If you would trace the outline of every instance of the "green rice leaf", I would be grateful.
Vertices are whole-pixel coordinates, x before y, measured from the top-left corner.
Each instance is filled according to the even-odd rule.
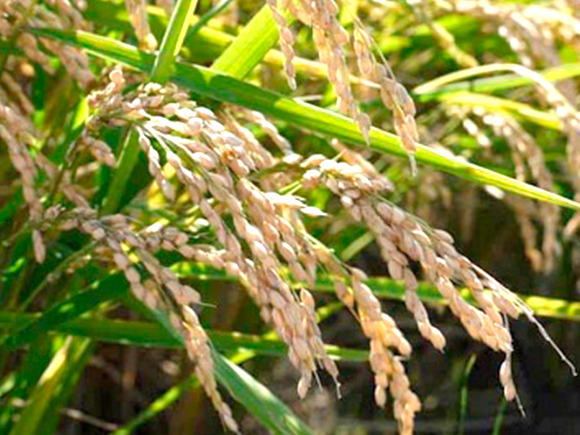
[[[259,420],[271,433],[279,435],[313,435],[314,433],[281,401],[265,386],[244,370],[221,355],[214,353],[215,368],[218,381],[228,389],[231,395]]]
[[[509,116],[519,120],[531,122],[542,127],[560,131],[563,130],[561,122],[556,114],[538,110],[527,104],[521,103],[511,100],[478,93],[460,91],[456,92],[443,94],[437,99],[446,104],[470,107],[482,107],[492,113],[497,113]]]
[[[260,10],[242,30],[231,45],[220,55],[212,65],[212,69],[237,78],[242,78],[248,75],[262,60],[266,54],[276,43],[278,39],[278,30],[269,7],[266,3]]]
[[[479,78],[472,80],[461,80],[470,77],[459,70],[458,72],[441,76],[431,81],[423,83],[419,86],[413,89],[413,94],[425,100],[437,98],[445,94],[466,91],[482,93],[511,89],[519,87],[532,85],[534,82],[530,78],[515,74],[503,74],[493,77]],[[573,63],[550,68],[539,72],[540,75],[550,82],[554,82],[571,78],[576,77],[580,75],[580,63]],[[447,84],[449,79],[457,82]]]
[[[95,288],[76,294],[46,311],[39,317],[32,318],[21,327],[12,330],[10,334],[4,336],[2,344],[12,349],[31,342],[37,338],[40,334],[52,330],[55,326],[76,318],[105,302],[113,300],[122,294],[126,292],[127,286],[122,275],[116,275],[107,278],[99,283]],[[15,323],[17,327],[23,323]]]
[[[91,340],[69,337],[58,351],[40,378],[34,390],[26,402],[26,406],[22,411],[18,420],[11,430],[10,435],[49,435],[53,433],[60,417],[60,411],[72,393],[88,357],[92,351]]]
[[[220,101],[240,105],[289,122],[301,127],[337,138],[345,142],[362,146],[366,143],[356,124],[350,119],[331,111],[277,94],[200,66],[177,63],[175,73],[172,77],[172,81],[201,95]],[[416,157],[417,161],[461,178],[481,184],[494,186],[507,192],[580,211],[580,204],[557,194],[539,188],[452,156],[448,156],[424,145],[419,145]],[[54,30],[34,29],[35,33],[79,46],[100,57],[111,59],[137,69],[147,71],[152,61],[151,56],[138,51],[135,47],[104,37],[81,31],[70,33]],[[406,154],[398,137],[377,128],[372,128],[370,136],[372,149],[384,153],[406,158]]]
[[[8,311],[0,311],[0,328],[9,330],[22,323],[31,324],[35,322],[43,324],[45,332],[56,332],[75,336],[84,337],[103,342],[134,346],[161,348],[178,348],[182,346],[179,338],[168,334],[167,330],[154,323],[148,322],[90,318],[75,318],[71,320],[68,316],[52,317],[50,324],[43,318],[46,314],[17,313]],[[219,352],[250,351],[260,355],[283,357],[287,355],[287,346],[278,339],[264,337],[236,332],[216,331],[208,330],[208,334],[214,345]],[[366,361],[368,357],[368,351],[343,348],[327,344],[326,349],[330,356],[338,360],[351,361]],[[83,295],[83,299],[90,300],[93,294],[87,292]],[[21,346],[28,342],[21,338],[16,345]],[[110,297],[114,297],[110,291],[105,293]],[[88,303],[83,305],[88,308]]]
[[[573,321],[580,321],[580,302],[570,301],[561,299],[530,295],[516,294],[539,316],[549,318]],[[182,262],[174,264],[173,269],[180,277],[203,281],[224,280],[236,280],[222,272],[203,264],[187,262]],[[371,277],[366,282],[377,297],[404,301],[405,291],[405,286],[403,282],[393,280],[386,277]],[[420,282],[417,292],[421,300],[432,303],[441,304],[447,304],[446,300],[440,295],[436,287],[430,283]],[[312,290],[316,292],[334,293],[333,281],[324,275],[320,275]],[[459,289],[463,297],[470,302],[475,302],[468,289]]]
[[[175,6],[168,26],[163,39],[159,52],[157,56],[150,75],[150,79],[155,82],[162,83],[167,82],[173,67],[174,61],[181,48],[189,27],[191,17],[197,4],[197,0],[179,0]]]

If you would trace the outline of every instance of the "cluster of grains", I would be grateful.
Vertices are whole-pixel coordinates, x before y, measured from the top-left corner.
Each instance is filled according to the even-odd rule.
[[[39,194],[34,186],[38,176],[37,166],[30,152],[30,148],[34,143],[36,132],[30,120],[31,104],[25,96],[17,82],[13,80],[8,73],[3,73],[0,85],[0,141],[6,145],[10,162],[19,175],[24,200],[28,208],[30,221],[33,225],[32,237],[34,257],[40,264],[45,260],[46,250],[40,233],[36,228],[43,214],[43,208],[41,204]]]
[[[38,150],[31,151],[38,136],[30,119],[34,107],[27,97],[18,80],[13,77],[11,71],[4,71],[1,77],[0,84],[0,139],[6,145],[10,161],[20,176],[24,201],[28,206],[32,235],[33,251],[37,262],[44,262],[46,251],[39,228],[43,214],[43,208],[40,199],[43,194],[42,189],[38,190],[35,185],[39,177],[39,169],[52,182],[59,180],[59,189],[69,201],[78,206],[89,206],[85,197],[87,192],[80,192],[78,188],[70,182],[70,173],[59,174],[59,169]],[[93,152],[102,162],[112,166],[115,162],[108,146],[99,140],[91,148]],[[65,18],[69,17],[71,25],[79,24],[82,19],[74,9],[69,11],[70,5],[60,2],[47,2],[47,4],[56,8],[65,14]],[[93,140],[87,136],[86,141]]]
[[[374,235],[393,279],[405,281],[406,287],[406,304],[416,319],[420,333],[438,349],[442,350],[445,345],[445,339],[441,332],[430,323],[426,310],[417,295],[417,279],[411,268],[412,263],[420,265],[426,278],[435,284],[442,296],[448,301],[451,310],[459,319],[468,333],[475,339],[481,341],[494,350],[504,352],[508,361],[512,351],[512,340],[504,316],[517,318],[522,311],[528,312],[524,304],[494,279],[486,274],[455,250],[452,237],[444,231],[433,230],[399,208],[380,199],[380,194],[384,187],[380,180],[370,178],[358,167],[313,156],[308,161],[310,168],[303,176],[303,184],[307,187],[314,187],[323,184],[340,197],[342,204],[355,220],[363,222]],[[477,308],[465,301],[453,282],[463,283],[481,308]],[[511,400],[515,397],[510,388],[506,388],[506,397]],[[512,381],[505,376],[501,376],[505,388]]]
[[[84,148],[88,150],[98,162],[110,167],[115,167],[115,157],[111,149],[107,143],[101,140],[96,139],[90,136],[84,136],[78,140],[78,145],[80,148]]]
[[[302,0],[296,4],[291,1],[285,1],[284,5],[295,18],[312,28],[314,42],[321,61],[326,65],[328,77],[338,96],[338,107],[341,112],[347,114],[356,121],[366,142],[370,141],[371,118],[359,109],[350,84],[351,72],[346,60],[346,48],[350,41],[356,57],[358,69],[363,78],[380,84],[381,98],[386,107],[393,112],[393,121],[395,129],[414,166],[414,156],[418,135],[415,120],[416,108],[405,88],[397,82],[385,59],[381,55],[380,62],[376,60],[372,50],[373,42],[371,36],[358,19],[354,17],[355,24],[352,36],[348,33],[338,20],[339,7],[334,0],[322,0],[308,1]],[[293,46],[294,38],[282,13],[278,8],[276,0],[270,0],[269,3],[279,28],[281,45],[285,60],[284,68],[291,87],[295,88],[295,72],[292,62],[294,55]]]
[[[147,0],[126,0],[125,2],[130,21],[133,28],[141,49],[148,51],[154,51],[157,47],[157,42],[151,31],[148,20],[147,5]]]
[[[479,18],[487,22],[496,23],[500,35],[505,39],[524,65],[531,68],[535,66],[554,66],[562,64],[556,43],[556,38],[579,49],[580,49],[580,20],[562,10],[553,7],[541,5],[526,5],[511,3],[492,2],[488,0],[454,0],[450,2],[456,12]]]
[[[188,244],[189,237],[186,233],[171,227],[155,230],[146,229],[137,233],[130,225],[127,217],[119,214],[98,218],[95,210],[88,208],[76,208],[66,212],[53,207],[47,210],[45,224],[52,221],[58,229],[65,231],[75,228],[87,234],[99,245],[97,249],[101,260],[108,258],[124,275],[130,286],[132,293],[150,309],[166,311],[173,327],[183,335],[187,353],[195,364],[195,373],[227,428],[234,432],[239,432],[230,408],[223,400],[218,390],[214,374],[214,367],[209,339],[191,305],[201,303],[200,294],[190,286],[181,283],[170,269],[161,265],[154,255],[156,251],[162,250],[177,251]]]
[[[414,416],[421,408],[420,400],[410,388],[410,382],[405,372],[401,357],[405,358],[410,356],[412,349],[393,319],[387,314],[382,312],[380,303],[369,287],[362,281],[367,278],[361,270],[344,266],[325,246],[317,246],[317,255],[321,265],[325,267],[331,276],[335,277],[334,286],[335,294],[353,313],[360,324],[363,332],[370,342],[370,365],[375,377],[375,401],[379,407],[385,407],[387,400],[387,389],[394,399],[393,404],[394,415],[399,425],[400,434],[412,435],[414,426]]]
[[[417,3],[408,4],[420,23],[428,26],[435,40],[446,53],[460,66],[466,68],[474,67],[478,65],[478,61],[472,56],[461,49],[457,44],[454,35],[434,19],[432,11],[430,11],[426,2],[417,2]]]
[[[575,199],[580,198],[580,115],[570,100],[574,98],[575,93],[570,92],[565,93],[549,82],[541,75],[521,65],[504,65],[505,69],[529,79],[533,82],[539,98],[552,109],[561,124],[562,130],[567,139],[566,151],[567,155],[567,176],[576,194]],[[506,115],[500,114],[493,115],[484,109],[476,106],[471,113],[481,118],[482,122],[492,128],[496,135],[505,138],[512,151],[512,155],[518,178],[525,179],[528,167],[533,179],[543,188],[550,190],[553,186],[552,178],[545,166],[544,160],[541,151],[531,136],[524,131],[518,123]],[[557,250],[554,236],[559,219],[554,208],[543,204],[538,209],[538,213],[545,225],[547,238],[544,242],[547,250]],[[482,146],[489,147],[490,141],[476,124],[469,120],[464,120],[463,124],[467,131],[475,137]],[[580,225],[580,214],[577,213],[568,223],[563,233],[569,235],[575,233]],[[465,110],[458,110],[461,117],[465,116]]]
[[[415,120],[416,108],[413,101],[404,86],[397,82],[386,61],[381,57],[382,63],[377,63],[371,52],[372,39],[362,24],[357,19],[353,35],[353,43],[359,70],[362,76],[380,84],[380,95],[383,103],[393,114],[393,122],[395,129],[401,140],[403,146],[414,164],[413,156],[416,151],[416,143],[418,139],[418,134]]]
[[[77,29],[86,29],[90,26],[83,18],[80,11],[68,1],[62,0],[53,0],[42,2],[38,2],[34,0],[7,0],[0,3],[0,38],[9,41],[14,39],[15,45],[29,60],[40,65],[43,69],[50,73],[55,71],[48,55],[43,51],[42,47],[59,58],[62,64],[69,74],[84,88],[88,87],[93,81],[93,75],[90,69],[87,55],[80,50],[60,44],[46,38],[37,38],[29,33],[22,32],[22,27],[28,25],[66,30]],[[15,59],[11,59],[7,66],[13,68]]]
[[[113,69],[104,88],[91,94],[88,100],[93,112],[77,145],[90,151],[99,164],[115,166],[114,156],[106,143],[98,139],[102,126],[130,126],[136,133],[138,143],[147,160],[150,175],[167,200],[175,204],[190,203],[193,220],[204,220],[211,229],[212,244],[192,243],[188,234],[175,228],[155,226],[138,231],[125,215],[100,216],[88,206],[85,193],[71,183],[71,173],[61,172],[39,152],[31,162],[41,169],[75,208],[66,212],[52,207],[45,214],[45,221],[63,231],[76,228],[87,234],[98,244],[99,256],[123,273],[136,297],[149,307],[166,311],[173,326],[183,335],[187,349],[203,386],[228,429],[238,431],[230,410],[217,391],[209,341],[191,305],[201,302],[198,292],[180,282],[171,270],[161,265],[154,255],[158,250],[173,251],[187,259],[206,263],[237,278],[260,309],[264,321],[271,323],[288,348],[289,359],[299,372],[298,396],[305,397],[320,367],[328,372],[338,385],[338,368],[327,354],[316,319],[315,302],[308,288],[314,286],[318,269],[324,269],[335,278],[335,294],[352,311],[370,342],[370,363],[375,376],[375,398],[378,405],[385,406],[388,392],[393,398],[394,412],[403,435],[413,433],[414,417],[422,405],[411,389],[401,360],[411,355],[411,346],[364,281],[364,273],[339,262],[328,249],[308,235],[302,216],[324,216],[324,212],[309,206],[299,196],[278,194],[279,189],[299,177],[303,188],[325,186],[340,197],[341,204],[354,219],[365,224],[375,236],[392,278],[406,282],[406,305],[415,318],[421,334],[441,351],[445,345],[445,337],[430,321],[426,309],[417,295],[417,279],[410,266],[420,265],[425,276],[434,283],[471,336],[507,355],[499,376],[508,400],[516,396],[509,365],[513,347],[505,316],[517,317],[522,312],[534,321],[531,311],[514,295],[456,251],[450,234],[429,227],[380,197],[393,186],[358,154],[344,150],[340,153],[348,163],[334,161],[318,154],[305,159],[293,152],[290,144],[271,122],[258,113],[234,107],[212,111],[191,101],[189,95],[175,86],[150,83],[130,88],[121,69]],[[256,123],[283,155],[277,159],[241,122]],[[480,308],[467,303],[453,283],[465,283]],[[35,250],[44,254],[40,231],[33,234]],[[393,107],[404,105],[406,97],[399,96]],[[395,81],[391,81],[393,96],[399,92]],[[381,68],[371,61],[373,69]]]
[[[469,115],[479,119],[482,124],[490,128],[497,137],[504,139],[511,151],[516,177],[520,180],[526,182],[531,180],[544,190],[553,191],[555,186],[552,174],[546,164],[543,152],[534,139],[518,122],[511,117],[495,113],[491,113],[480,107],[475,107],[468,112],[463,108],[450,108],[454,114],[463,118],[463,127],[484,147],[489,147],[492,143],[479,126]],[[511,206],[519,223],[525,250],[534,270],[541,273],[549,273],[553,271],[560,248],[557,239],[560,220],[560,211],[558,207],[543,203],[536,204],[514,196],[507,196],[503,199]],[[534,221],[540,221],[543,226],[542,247],[538,249],[538,234]]]
[[[251,172],[271,167],[276,161],[247,129],[226,113],[217,114],[190,101],[188,96],[171,85],[164,87],[152,83],[120,97],[124,81],[119,69],[111,72],[111,82],[104,90],[94,94],[90,103],[98,107],[93,123],[105,124],[132,123],[138,132],[140,146],[147,157],[149,172],[160,189],[169,200],[175,199],[176,181],[184,188],[200,215],[204,217],[213,229],[217,241],[227,252],[227,258],[219,257],[214,264],[237,276],[261,309],[262,317],[273,324],[281,337],[289,345],[289,358],[302,374],[297,390],[301,396],[305,395],[315,375],[318,363],[336,379],[338,373],[335,364],[326,353],[315,317],[314,300],[305,288],[297,295],[283,269],[288,268],[294,280],[313,285],[316,271],[316,257],[306,236],[296,230],[299,214],[313,212],[300,200],[292,196],[284,196],[262,190],[261,186],[247,179]],[[261,125],[280,142],[279,132],[262,117]],[[178,251],[187,258],[201,254],[199,250],[186,246]],[[175,174],[175,179],[169,179],[166,164]],[[289,151],[289,143],[283,142],[282,147]],[[233,223],[227,225],[226,216]]]
[[[17,78],[7,71],[5,71],[0,77],[0,99],[3,105],[7,105],[21,117],[23,122],[30,124],[30,121],[26,120],[31,116],[34,111],[34,107]],[[25,130],[32,134],[33,128],[29,124]]]
[[[530,5],[523,5],[512,3],[493,3],[488,0],[462,0],[450,2],[454,11],[476,17],[491,23],[496,23],[500,35],[506,38],[512,48],[519,56],[523,65],[508,65],[509,69],[515,73],[531,79],[535,85],[540,99],[553,109],[562,124],[563,130],[568,139],[568,155],[569,175],[575,189],[579,192],[580,182],[580,119],[574,105],[577,94],[575,83],[569,80],[561,81],[556,87],[530,69],[540,67],[561,65],[561,61],[555,37],[578,48],[580,54],[580,20],[559,9],[546,6]]]
[[[53,0],[40,3],[32,0],[24,0],[14,1],[8,0],[0,4],[0,38],[7,40],[14,38],[16,47],[23,52],[25,57],[38,64],[49,73],[55,72],[49,57],[40,47],[57,56],[68,73],[84,88],[88,87],[93,81],[93,75],[90,69],[87,55],[80,50],[60,44],[46,38],[37,38],[28,33],[21,32],[21,28],[26,25],[32,25],[36,27],[46,27],[65,30],[76,29],[86,29],[90,26],[83,19],[80,11],[66,0]],[[15,67],[14,59],[10,59],[7,66],[11,68]]]
[[[313,40],[318,52],[320,59],[327,67],[328,78],[335,88],[338,99],[338,107],[341,112],[347,114],[357,122],[361,132],[368,143],[371,123],[369,116],[361,112],[355,100],[349,81],[349,70],[346,62],[345,47],[349,40],[349,34],[340,23],[337,17],[339,8],[333,0],[319,0],[314,2],[300,1],[302,9],[308,14],[313,33]]]
[[[23,197],[29,208],[30,214],[30,218],[34,221],[38,221],[42,213],[42,209],[34,185],[37,174],[37,170],[28,148],[33,144],[35,131],[27,116],[18,110],[15,106],[8,101],[0,100],[0,137],[7,146],[9,157],[14,167],[20,176],[22,184]]]
[[[284,154],[288,156],[294,154],[290,142],[280,133],[275,125],[265,117],[262,113],[234,106],[230,106],[230,111],[238,115],[246,121],[254,124],[260,127],[263,131],[270,139]]]
[[[279,36],[280,44],[284,57],[284,71],[289,85],[292,90],[296,90],[297,86],[296,81],[296,72],[293,63],[293,59],[295,55],[293,45],[294,47],[295,38],[282,11],[278,7],[278,0],[267,0],[269,6],[279,29]]]
[[[285,155],[280,162],[231,114],[224,111],[214,112],[189,100],[189,96],[172,85],[146,84],[123,94],[125,80],[120,70],[112,70],[107,88],[92,95],[91,104],[97,109],[92,122],[101,125],[132,124],[138,133],[140,147],[147,157],[150,174],[166,197],[173,202],[178,191],[184,191],[195,206],[196,213],[205,219],[213,230],[217,247],[175,243],[175,236],[162,244],[163,249],[175,250],[186,258],[207,263],[238,278],[260,309],[264,320],[271,323],[289,348],[289,359],[302,375],[297,387],[299,396],[304,397],[316,375],[317,367],[324,367],[336,381],[338,374],[336,366],[326,353],[316,320],[314,299],[306,288],[314,284],[317,268],[324,268],[336,277],[336,294],[354,313],[371,345],[371,365],[376,377],[375,399],[380,406],[385,404],[387,390],[393,396],[395,413],[402,433],[412,434],[415,413],[420,409],[420,401],[410,389],[400,358],[410,356],[411,348],[391,317],[382,313],[379,301],[364,282],[364,273],[339,263],[328,250],[307,236],[301,215],[316,216],[324,215],[319,209],[308,207],[300,197],[275,193],[287,177],[298,174],[305,188],[323,185],[339,196],[342,205],[354,219],[365,224],[375,236],[391,276],[406,283],[406,305],[415,318],[421,334],[441,351],[445,345],[445,337],[430,321],[425,307],[417,295],[417,279],[410,266],[420,265],[426,278],[434,283],[471,336],[507,356],[500,375],[507,399],[516,397],[509,369],[512,347],[506,316],[517,317],[522,312],[535,321],[529,309],[509,291],[455,250],[451,236],[442,231],[432,229],[397,207],[381,199],[381,194],[391,189],[391,184],[355,153],[342,153],[352,164],[334,161],[318,154],[304,159],[293,153],[289,143],[281,137],[274,125],[256,113],[238,109],[232,112],[259,125]],[[133,247],[147,271],[160,287],[168,277],[158,278],[153,260],[132,243]],[[467,303],[453,283],[464,283],[480,308]],[[281,177],[274,177],[278,163],[289,170]]]

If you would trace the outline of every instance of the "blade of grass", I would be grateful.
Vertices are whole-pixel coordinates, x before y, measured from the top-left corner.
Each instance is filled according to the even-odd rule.
[[[138,141],[138,136],[134,129],[129,127],[124,140],[118,166],[115,171],[112,180],[110,181],[106,196],[104,198],[101,213],[105,215],[111,214],[117,212],[121,207],[121,202],[124,195],[127,184],[139,159],[140,147]]]
[[[175,57],[179,52],[188,29],[191,16],[197,4],[197,0],[179,0],[173,11],[169,24],[165,32],[161,46],[152,67],[149,79],[154,82],[165,83],[168,79],[174,67]],[[126,189],[127,184],[138,161],[140,150],[137,133],[130,126],[122,148],[120,160],[104,200],[102,210],[103,214],[110,214],[115,212],[120,208],[120,204]]]
[[[550,113],[535,109],[529,105],[511,100],[496,97],[478,93],[459,91],[461,92],[447,93],[440,96],[439,100],[445,103],[456,105],[475,107],[482,107],[489,111],[508,115],[513,117],[522,121],[528,121],[543,127],[549,128],[555,130],[562,131],[562,125],[560,120],[554,113]]]
[[[262,60],[268,51],[275,45],[278,40],[278,30],[268,4],[265,4],[260,10],[242,30],[233,42],[216,60],[212,65],[212,69],[219,71],[236,78],[243,78],[249,74]]]
[[[295,125],[320,133],[329,135],[348,143],[365,146],[366,143],[356,124],[350,119],[331,111],[277,94],[199,66],[177,63],[176,72],[172,77],[172,81],[201,95],[220,101],[240,105],[289,122]],[[417,161],[466,180],[486,185],[491,185],[511,193],[580,211],[580,204],[569,199],[514,179],[455,157],[450,157],[423,145],[419,145],[416,155]],[[73,34],[54,30],[34,29],[35,33],[78,45],[98,56],[115,59],[119,62],[138,69],[146,70],[147,61],[142,61],[146,54],[138,52],[134,47],[103,37],[80,31]],[[370,147],[377,151],[405,158],[407,157],[398,137],[377,128],[372,128],[370,135]]]
[[[501,435],[502,431],[503,423],[504,419],[507,409],[507,400],[502,396],[500,400],[500,403],[498,408],[498,412],[494,421],[492,435]]]
[[[150,74],[150,80],[154,82],[164,83],[169,79],[173,66],[175,58],[180,51],[189,26],[191,17],[197,4],[197,0],[178,0],[178,1],[172,13],[169,24],[163,38],[160,49]]]
[[[192,38],[191,37],[195,34],[199,32],[202,28],[206,26],[209,21],[221,13],[230,6],[233,0],[222,0],[213,5],[212,8],[197,20],[197,17],[194,16],[195,22],[189,29],[186,36],[186,42],[188,37]]]
[[[366,232],[356,239],[340,253],[340,257],[342,261],[347,262],[353,258],[359,253],[367,246],[374,241],[374,237],[372,233]]]
[[[245,371],[215,351],[212,351],[215,374],[219,383],[229,391],[232,396],[266,428],[272,433],[278,435],[312,435],[312,431],[294,415],[291,410],[263,385]],[[158,323],[183,344],[183,337],[173,329],[166,313],[159,310],[151,310]]]
[[[465,425],[467,417],[468,407],[469,391],[468,384],[470,375],[477,360],[477,354],[472,354],[467,361],[463,372],[461,376],[460,383],[460,396],[459,405],[458,428],[457,435],[464,435],[465,431]]]
[[[70,337],[58,351],[41,377],[33,392],[26,402],[26,407],[20,412],[20,417],[11,430],[10,435],[47,435],[53,433],[60,414],[59,410],[65,404],[73,390],[89,355],[92,351],[91,340]]]
[[[50,331],[87,338],[103,342],[134,346],[162,348],[181,348],[181,342],[165,330],[155,323],[148,322],[76,317],[71,320],[69,316],[63,315],[57,317],[50,315],[51,319],[50,323],[40,319],[47,314],[16,313],[7,311],[0,311],[0,328],[12,328],[23,323],[30,323],[34,321],[44,324],[41,332],[45,333]],[[218,351],[251,351],[261,355],[274,356],[287,356],[287,346],[281,341],[276,339],[234,332],[216,331],[208,330],[208,335]],[[359,362],[368,360],[368,352],[363,350],[347,349],[332,345],[326,345],[327,353],[336,360]],[[83,313],[95,308],[83,302]],[[21,338],[16,346],[22,346],[30,342]],[[92,295],[85,293],[82,298],[89,302]],[[116,295],[107,292],[112,301]],[[77,316],[81,310],[79,307],[76,311]]]
[[[452,93],[460,91],[468,91],[480,93],[490,92],[510,89],[523,86],[531,85],[534,81],[528,77],[524,77],[517,74],[507,74],[499,75],[495,77],[483,78],[470,81],[459,81],[471,76],[469,75],[464,75],[461,70],[454,74],[453,81],[459,82],[445,85],[439,81],[440,77],[436,79],[422,84],[413,90],[413,94],[423,100],[427,100],[435,98],[447,93]],[[576,77],[580,75],[580,63],[573,63],[550,68],[544,70],[539,72],[542,77],[550,82],[554,82],[571,78]]]
[[[93,288],[84,292],[78,293],[48,310],[41,316],[33,319],[16,330],[11,331],[9,335],[3,336],[1,344],[9,349],[13,349],[24,344],[31,342],[44,332],[50,330],[54,326],[75,318],[103,303],[114,299],[126,291],[127,287],[126,283],[121,275],[115,275],[107,278],[99,283]],[[21,323],[16,326],[23,325]]]
[[[148,406],[146,409],[133,419],[110,435],[128,435],[147,421],[151,419],[174,403],[186,391],[199,385],[195,376],[194,374],[184,381],[170,389]],[[233,355],[227,358],[235,364],[240,364],[253,358],[258,353],[242,348],[238,348]],[[340,308],[335,304],[331,304],[318,309],[317,314],[320,320],[324,319]],[[259,337],[259,338],[269,340],[274,336],[273,330]],[[212,331],[208,331],[214,345],[216,344],[215,337],[212,337]],[[215,347],[219,350],[219,345]]]
[[[553,298],[538,296],[518,294],[520,298],[530,306],[538,316],[556,319],[575,321],[580,321],[580,302],[576,302]],[[236,281],[235,279],[206,265],[197,263],[182,262],[174,264],[172,268],[181,278],[196,279],[201,281],[224,280]],[[385,277],[371,277],[366,282],[376,296],[389,299],[404,300],[405,292],[405,284]],[[447,304],[434,285],[421,282],[418,289],[418,294],[422,301],[440,304]],[[334,293],[333,281],[321,274],[312,290],[317,292]],[[475,302],[468,289],[459,289],[462,297],[471,302]]]
[[[313,433],[294,413],[267,388],[243,369],[222,356],[214,352],[215,369],[218,381],[228,389],[231,395],[251,413],[268,429],[274,434],[283,435],[312,435]]]
[[[543,75],[518,64],[500,63],[491,64],[478,66],[453,72],[439,77],[415,88],[414,92],[418,94],[432,94],[437,90],[443,87],[465,79],[482,75],[508,72],[523,78],[527,79],[529,84],[539,83],[548,88],[553,86]]]

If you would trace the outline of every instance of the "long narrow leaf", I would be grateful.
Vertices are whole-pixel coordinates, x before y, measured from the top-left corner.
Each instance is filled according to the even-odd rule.
[[[181,48],[188,29],[191,17],[197,4],[197,0],[178,0],[173,12],[162,42],[159,52],[152,69],[150,79],[155,82],[164,83],[169,78],[175,58],[179,52]]]
[[[447,93],[454,93],[458,91],[489,92],[512,89],[533,84],[530,79],[513,74],[503,74],[493,77],[459,82],[430,91],[423,87],[424,83],[413,89],[413,95],[423,100],[429,100]],[[185,45],[200,48],[193,54],[192,59],[206,60],[206,58],[199,55],[215,56],[223,51],[234,40],[234,36],[207,26],[197,29],[197,17],[192,19],[197,31],[186,37]],[[122,28],[129,30],[131,27],[127,13],[122,5],[108,0],[92,0],[89,4],[85,15],[95,22],[115,29]],[[580,76],[580,63],[570,63],[545,69],[539,72],[545,79],[554,82]],[[294,63],[297,73],[302,73],[322,78],[326,77],[326,68],[322,63],[299,57],[295,57]],[[167,20],[165,14],[160,7],[149,6],[148,11],[153,27],[165,27]],[[282,67],[284,63],[284,56],[280,50],[270,50],[264,57],[263,62],[273,66]],[[374,84],[351,75],[351,82],[364,82],[370,86]]]
[[[40,320],[47,314],[28,314],[0,311],[0,328],[12,328],[16,325],[35,322],[43,325],[43,332],[57,332],[74,336],[85,337],[104,342],[135,346],[163,348],[178,348],[182,346],[180,340],[168,333],[165,329],[154,323],[147,322],[90,318],[76,318],[72,320],[65,316],[58,318],[51,316],[51,323]],[[276,356],[286,356],[287,348],[285,344],[279,340],[235,332],[215,331],[208,330],[208,335],[218,351],[232,351],[249,350],[261,355]],[[352,361],[367,361],[369,352],[363,350],[347,349],[327,344],[326,348],[329,355],[337,360]],[[21,338],[17,343],[19,347],[29,342]],[[114,298],[114,293],[103,291],[109,298]],[[89,301],[91,295],[87,293],[82,298]],[[82,305],[86,308],[87,304],[83,302]]]
[[[116,275],[108,278],[102,281],[96,288],[77,294],[66,300],[60,303],[37,318],[33,318],[18,329],[13,331],[10,335],[5,336],[4,343],[8,348],[14,348],[29,343],[38,337],[38,335],[51,329],[55,326],[76,318],[103,303],[114,299],[126,291],[126,284],[120,275]],[[16,326],[22,325],[22,323],[17,323]]]
[[[352,144],[365,145],[365,141],[357,126],[352,120],[336,113],[296,100],[291,99],[221,74],[200,66],[178,63],[172,79],[176,83],[197,93],[216,100],[240,105],[292,123],[319,133],[326,134]],[[486,185],[491,185],[511,193],[580,211],[580,204],[574,201],[460,159],[445,155],[429,147],[419,145],[416,157],[419,162],[470,181]],[[153,59],[148,55],[140,52],[134,47],[104,37],[81,31],[70,33],[55,30],[35,29],[35,33],[71,44],[75,44],[100,57],[111,59],[137,69],[147,71]],[[406,154],[398,137],[374,127],[370,135],[372,148],[378,151],[397,156],[406,158]]]
[[[167,390],[164,394],[160,396],[145,409],[134,418],[110,435],[128,435],[146,422],[154,417],[166,409],[179,399],[184,392],[200,385],[194,374],[184,381]],[[243,350],[239,350],[228,358],[235,364],[240,364],[253,358],[256,353]]]
[[[506,99],[500,98],[478,93],[459,91],[460,92],[447,93],[440,95],[439,100],[445,103],[450,104],[469,107],[481,107],[492,113],[500,113],[508,115],[522,121],[528,121],[540,126],[560,131],[563,129],[562,124],[556,114],[538,110],[529,105]]]
[[[44,372],[32,394],[27,401],[26,406],[20,416],[9,435],[48,435],[53,433],[59,417],[59,411],[68,399],[74,388],[81,372],[92,349],[91,340],[70,337],[56,354]]]
[[[221,384],[227,387],[233,397],[249,411],[267,428],[274,434],[285,435],[312,435],[313,433],[303,422],[294,415],[292,411],[267,388],[247,372],[222,356],[214,353],[216,376]]]
[[[538,316],[550,318],[574,321],[580,321],[580,302],[576,302],[547,297],[518,294],[520,298],[530,306]],[[173,268],[181,277],[203,281],[222,280],[236,280],[224,273],[203,264],[186,262],[175,264]],[[376,296],[389,299],[404,300],[406,288],[403,282],[397,281],[384,277],[371,277],[366,282]],[[424,301],[440,304],[447,304],[446,300],[440,295],[436,287],[428,283],[422,282],[418,288],[418,296]],[[327,277],[321,275],[312,290],[319,292],[325,292],[330,293],[334,292],[333,282]],[[471,302],[475,302],[468,289],[460,289],[461,295]]]
[[[242,369],[236,366],[218,353],[213,351],[216,378],[221,385],[228,389],[235,399],[251,413],[271,432],[278,435],[312,435],[310,429],[306,426],[275,396],[264,386]],[[178,332],[174,330],[165,312],[158,310],[151,310],[157,321],[171,335],[183,343],[183,338]]]
[[[467,91],[483,93],[510,89],[533,84],[532,79],[515,74],[502,74],[495,77],[482,78],[466,81],[461,81],[443,86],[440,85],[441,81],[441,77],[431,81],[422,84],[413,89],[413,94],[425,100],[435,98],[448,93],[452,93],[460,91]],[[580,62],[549,68],[538,73],[547,80],[553,82],[580,76]],[[448,78],[450,75],[442,76]],[[460,72],[452,74],[460,74]]]
[[[256,65],[260,63],[266,54],[278,40],[278,30],[268,5],[264,5],[261,9],[244,28],[234,41],[216,60],[212,65],[212,69],[219,71],[236,78],[243,78],[253,70]]]

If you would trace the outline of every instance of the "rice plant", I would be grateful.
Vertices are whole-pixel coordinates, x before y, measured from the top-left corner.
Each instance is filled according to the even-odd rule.
[[[495,397],[486,434],[542,427],[542,403],[523,379],[530,346],[545,346],[535,364],[550,365],[561,386],[572,383],[580,305],[572,300],[577,296],[580,211],[580,116],[577,108],[580,43],[580,5],[577,0],[509,2],[480,0],[402,1],[268,0],[264,2],[189,0],[2,0],[0,7],[0,164],[0,299],[0,433],[19,435],[65,433],[261,433],[292,434],[372,432],[373,421],[388,433],[470,433],[479,401],[470,397],[469,382],[478,366],[490,368],[498,375],[484,377]],[[540,322],[536,315],[565,320],[566,332],[556,323]]]

